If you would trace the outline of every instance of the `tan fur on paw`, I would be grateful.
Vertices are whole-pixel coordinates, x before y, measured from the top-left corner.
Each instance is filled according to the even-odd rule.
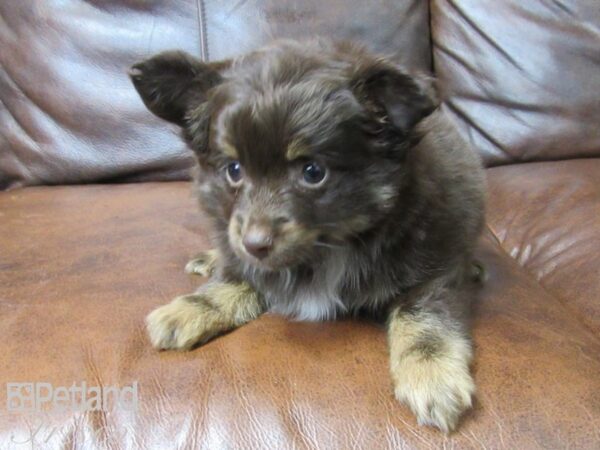
[[[418,424],[434,426],[447,433],[455,429],[462,413],[472,406],[472,397],[475,392],[475,387],[469,368],[472,357],[472,350],[470,340],[460,332],[447,327],[434,315],[428,314],[412,315],[408,314],[403,316],[398,315],[390,323],[389,329],[391,374],[394,382],[396,398],[409,406],[417,418]]]
[[[264,306],[258,295],[251,286],[246,283],[233,284],[229,283],[211,282],[204,285],[198,293],[178,297],[170,303],[159,308],[150,313],[146,319],[148,333],[153,346],[159,349],[169,349],[186,350],[203,343],[220,334],[232,329],[258,317],[264,311]]]
[[[218,258],[218,253],[216,249],[212,249],[198,255],[193,259],[188,262],[185,267],[185,272],[189,274],[193,274],[208,277],[212,275],[216,267],[217,262]]]
[[[158,308],[149,314],[146,319],[147,329],[152,345],[158,349],[169,349],[186,350],[191,348],[196,344],[204,342],[218,334],[220,329],[217,313],[203,296],[194,294],[177,298],[170,303]]]
[[[439,360],[417,363],[411,367],[406,366],[394,368],[393,373],[395,385],[395,395],[398,400],[408,405],[416,416],[419,424],[435,426],[446,433],[454,430],[463,412],[472,406],[472,397],[475,392],[475,386],[467,367],[457,367],[452,362]]]

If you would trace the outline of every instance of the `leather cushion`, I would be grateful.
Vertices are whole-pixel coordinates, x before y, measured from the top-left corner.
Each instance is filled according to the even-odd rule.
[[[600,155],[600,39],[600,10],[596,2],[585,0],[555,1],[533,0],[502,0],[491,3],[474,0],[454,1],[432,0],[431,5],[431,23],[435,72],[450,99],[445,106],[456,119],[464,134],[482,154],[488,166],[523,161],[553,160],[585,156]]]
[[[148,113],[128,78],[127,70],[136,61],[166,49],[179,48],[198,54],[200,43],[197,21],[197,5],[195,0],[172,0],[168,2],[128,0],[120,1],[46,1],[20,0],[0,3],[0,150],[0,189],[36,184],[58,184],[97,181],[158,180],[186,178],[193,159],[178,136],[179,131]]]
[[[431,71],[431,48],[429,26],[428,2],[417,0],[379,0],[366,2],[358,0],[305,0],[300,2],[293,0],[267,0],[252,2],[232,0],[202,2],[205,16],[206,40],[206,53],[209,59],[221,59],[252,50],[274,39],[281,38],[303,39],[320,36],[338,39],[351,39],[366,45],[376,52],[386,53],[413,70]]]
[[[339,38],[354,38],[365,42],[377,50],[391,53],[412,69],[429,70],[431,62],[427,3],[416,0],[381,0],[370,2],[329,0],[304,2],[288,1],[265,1],[255,2],[231,1],[206,2],[198,0],[144,0],[46,1],[20,0],[0,2],[0,161],[0,190],[26,185],[83,183],[88,182],[163,180],[187,179],[194,159],[179,137],[179,131],[147,111],[128,78],[127,71],[133,63],[167,49],[181,49],[204,59],[220,59],[245,52],[278,37],[309,37],[318,34]]]
[[[600,235],[600,159],[578,160],[525,164],[489,169],[490,192],[488,221],[503,248],[546,289],[562,301],[570,312],[600,337],[600,276],[599,271]]]

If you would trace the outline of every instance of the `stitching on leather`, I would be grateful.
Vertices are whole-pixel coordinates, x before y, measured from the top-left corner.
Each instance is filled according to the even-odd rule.
[[[581,314],[577,309],[570,306],[567,299],[563,299],[560,295],[550,291],[531,271],[522,265],[512,256],[508,252],[504,247],[491,225],[486,221],[485,226],[492,236],[503,254],[504,254],[520,268],[527,277],[532,280],[547,294],[558,302],[562,306],[573,314],[581,325],[587,331],[595,338],[597,339],[595,331],[591,329],[591,327],[581,319]]]
[[[196,0],[197,8],[197,15],[199,35],[200,53],[200,57],[202,61],[207,62],[209,58],[208,50],[207,37],[206,20],[206,16],[205,5],[204,0]]]

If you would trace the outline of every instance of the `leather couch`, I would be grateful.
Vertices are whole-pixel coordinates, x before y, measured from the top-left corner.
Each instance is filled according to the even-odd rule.
[[[13,0],[0,2],[0,221],[0,449],[39,448],[207,448],[507,448],[600,448],[600,9],[590,0],[479,1],[409,0],[202,1],[198,0]],[[384,329],[369,320],[303,323],[268,315],[191,352],[157,352],[147,343],[143,319],[150,310],[196,288],[203,280],[182,273],[188,259],[209,246],[204,219],[198,211],[187,180],[193,160],[173,128],[147,113],[125,74],[131,63],[168,48],[182,48],[206,60],[216,60],[249,50],[275,37],[304,37],[315,34],[356,39],[414,69],[436,74],[446,98],[443,106],[486,162],[489,185],[488,222],[477,253],[488,269],[488,278],[478,297],[474,322],[476,404],[450,436],[417,425],[411,413],[392,397]],[[86,382],[88,386],[137,386],[138,408],[86,411],[44,407],[40,411],[16,410],[9,383],[49,383],[55,388]]]

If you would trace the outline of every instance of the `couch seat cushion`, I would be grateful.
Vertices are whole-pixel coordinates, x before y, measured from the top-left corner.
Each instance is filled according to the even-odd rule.
[[[577,317],[600,338],[600,158],[524,164],[489,169],[490,192],[488,222],[504,249],[544,287],[564,303],[569,311]]]
[[[448,437],[432,429],[418,427],[409,411],[393,399],[387,360],[385,331],[374,323],[350,321],[299,324],[270,314],[189,353],[157,352],[150,347],[144,331],[144,315],[177,295],[191,292],[202,281],[182,273],[187,259],[209,245],[204,221],[196,209],[188,183],[171,183],[30,188],[0,193],[0,390],[0,448],[17,448],[32,440],[36,448],[290,448],[437,448],[447,444],[462,448],[550,448],[565,447],[592,448],[600,446],[600,343],[563,301],[508,255],[489,230],[482,236],[479,254],[488,267],[489,278],[479,297],[475,323],[477,402],[456,433]],[[66,387],[85,381],[88,386],[125,386],[138,382],[138,410],[72,412],[55,409],[39,412],[8,412],[6,382],[44,382]]]

